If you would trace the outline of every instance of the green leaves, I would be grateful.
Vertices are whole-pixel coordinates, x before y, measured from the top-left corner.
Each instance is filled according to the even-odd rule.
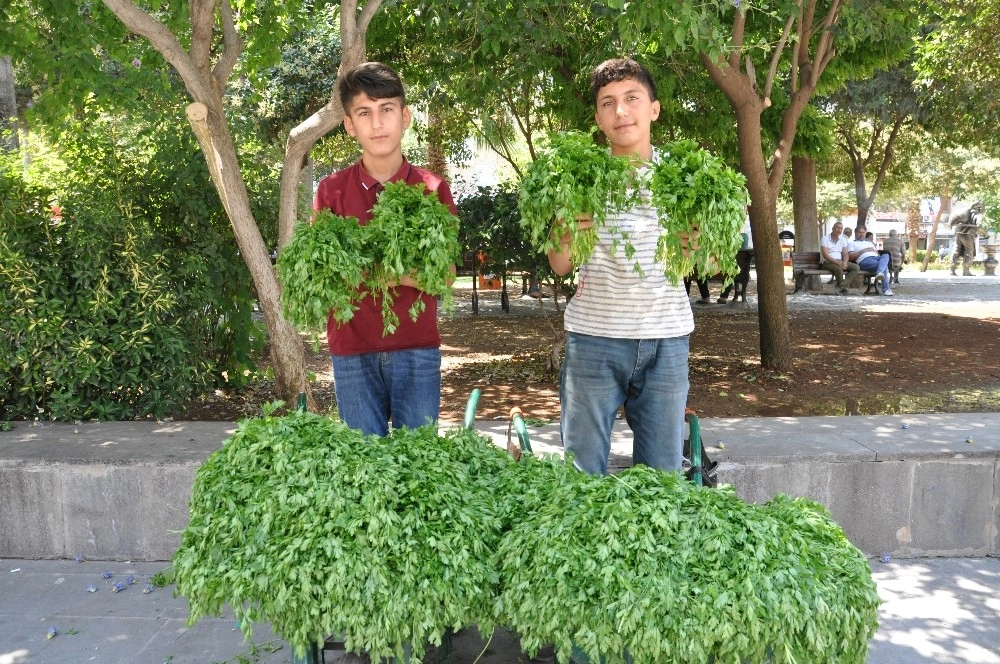
[[[374,656],[402,656],[404,644],[439,643],[446,629],[472,624],[491,626],[497,576],[492,558],[503,527],[494,495],[498,479],[514,461],[477,433],[463,429],[440,437],[434,426],[393,431],[387,438],[368,437],[331,419],[304,412],[284,417],[243,421],[234,435],[198,470],[191,498],[191,519],[173,561],[178,591],[190,599],[190,621],[219,612],[224,602],[232,606],[241,625],[249,631],[251,621],[266,620],[299,651],[331,634],[342,635],[349,650],[368,649]]]
[[[592,216],[595,226],[603,225],[609,215],[626,208],[632,200],[632,168],[628,159],[613,156],[604,148],[595,144],[589,135],[576,131],[554,132],[550,137],[550,144],[529,167],[520,184],[519,206],[522,227],[529,233],[532,245],[541,253],[559,249],[562,234],[567,232],[571,235],[570,253],[574,265],[580,265],[590,257],[598,240],[594,229],[580,229],[576,215]]]
[[[640,466],[611,477],[585,475],[558,458],[513,460],[486,438],[466,429],[439,435],[434,426],[394,431],[386,438],[368,437],[328,418],[302,412],[247,421],[198,469],[191,498],[191,518],[173,562],[178,592],[189,599],[192,623],[230,604],[246,632],[253,621],[266,620],[299,651],[335,633],[345,639],[348,649],[368,649],[375,656],[401,656],[405,644],[438,643],[445,629],[475,625],[488,634],[497,623],[514,630],[527,652],[553,642],[563,663],[575,646],[593,661],[623,662],[626,651],[636,662],[779,661],[862,664],[875,629],[878,598],[867,562],[819,503],[780,496],[760,507],[742,502],[731,489],[696,488],[677,473],[665,473]]]
[[[657,243],[656,258],[664,263],[666,276],[674,283],[695,272],[706,276],[721,272],[728,276],[735,276],[740,271],[734,259],[741,245],[740,232],[745,222],[746,208],[749,202],[744,177],[692,141],[682,140],[664,145],[654,165],[650,183],[653,204],[658,210],[663,231]],[[683,239],[693,230],[697,230],[697,238],[686,247]]]
[[[593,662],[690,662],[723,661],[864,662],[869,639],[877,627],[876,612],[879,601],[866,558],[850,544],[821,504],[780,496],[760,508],[743,502],[728,488],[720,490],[692,486],[676,473],[667,474],[639,466],[613,477],[585,476],[559,461],[528,459],[511,490],[520,492],[522,509],[503,538],[498,553],[501,584],[498,620],[520,636],[523,648],[531,653],[545,643],[555,643],[560,662],[566,662],[574,645]]]
[[[398,325],[398,318],[390,307],[394,299],[393,288],[401,278],[410,277],[415,279],[420,290],[431,295],[442,297],[442,308],[446,310],[452,308],[451,269],[460,259],[460,247],[458,239],[458,219],[438,198],[436,192],[425,192],[425,185],[410,186],[404,182],[386,183],[372,211],[373,217],[365,228],[367,245],[374,255],[375,268],[366,282],[367,289],[381,299],[385,334],[392,333]],[[415,321],[422,311],[423,302],[419,298],[409,310],[410,318]]]
[[[580,229],[575,216],[581,214],[593,215],[595,226],[605,225],[608,216],[640,203],[640,194],[647,186],[660,217],[662,231],[657,244],[656,259],[664,263],[665,275],[674,283],[696,271],[704,276],[721,272],[732,277],[740,272],[734,258],[741,244],[740,232],[745,222],[746,206],[749,200],[744,177],[692,141],[686,140],[671,142],[662,147],[652,166],[652,173],[635,171],[626,159],[612,156],[582,132],[563,132],[552,135],[550,148],[533,162],[521,184],[519,202],[523,227],[528,231],[532,245],[540,252],[558,249],[561,233],[568,232],[571,238],[571,259],[576,266],[590,258],[596,243],[596,233],[591,229]],[[634,250],[626,235],[614,241],[623,245],[626,257],[630,257]],[[688,243],[685,239],[696,230],[698,238]]]
[[[372,211],[373,217],[366,226],[360,226],[357,219],[340,217],[325,211],[318,213],[312,225],[301,223],[278,260],[278,275],[283,285],[282,302],[284,315],[296,325],[307,329],[325,326],[327,312],[340,324],[349,322],[357,308],[357,303],[367,295],[374,295],[381,303],[385,334],[392,334],[400,323],[392,308],[396,288],[401,278],[412,278],[423,293],[442,297],[442,308],[451,307],[451,268],[459,259],[458,220],[433,192],[425,193],[425,186],[387,182]],[[418,298],[408,312],[414,322],[423,311],[423,301]]]
[[[313,223],[299,222],[288,244],[279,256],[277,263],[278,277],[283,286],[281,299],[284,316],[300,328],[313,329],[325,327],[328,314],[332,313],[338,323],[348,322],[357,308],[358,290],[362,283],[364,272],[371,268],[372,258],[365,250],[365,237],[357,219],[340,217],[325,210],[317,213]]]

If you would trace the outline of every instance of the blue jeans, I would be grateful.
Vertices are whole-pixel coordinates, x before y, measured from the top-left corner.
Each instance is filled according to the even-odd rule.
[[[891,289],[891,282],[889,268],[891,257],[887,254],[882,254],[877,257],[873,256],[868,256],[857,263],[862,270],[870,271],[883,275],[882,289]]]
[[[561,378],[561,434],[565,450],[574,454],[576,468],[592,474],[607,474],[610,440],[617,409],[624,403],[625,418],[634,435],[633,462],[668,471],[680,469],[683,449],[684,414],[689,386],[688,371],[689,337],[657,339],[617,339],[568,333]]]
[[[439,348],[420,349],[365,353],[360,355],[332,355],[332,361],[337,405],[340,417],[349,427],[360,430],[366,434],[387,435],[390,419],[394,428],[406,427],[414,428],[437,421],[439,415],[441,382],[441,356]]]

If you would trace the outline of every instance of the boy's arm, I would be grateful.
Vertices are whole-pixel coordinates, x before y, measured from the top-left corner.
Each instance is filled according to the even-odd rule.
[[[561,219],[552,230],[552,237],[559,237],[560,248],[550,250],[547,254],[549,264],[554,273],[558,276],[564,276],[573,270],[574,266],[571,259],[570,248],[572,236],[570,232],[564,229],[564,224]],[[579,229],[589,228],[593,226],[593,221],[589,215],[577,215]]]

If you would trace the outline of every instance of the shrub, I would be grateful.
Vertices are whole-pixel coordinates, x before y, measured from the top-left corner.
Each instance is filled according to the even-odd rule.
[[[237,386],[250,379],[266,338],[253,314],[254,295],[249,274],[238,252],[230,226],[190,130],[169,120],[126,123],[98,114],[70,121],[56,141],[60,157],[36,156],[28,176],[23,176],[18,154],[0,162],[4,220],[2,228],[0,326],[20,342],[0,350],[0,375],[5,379],[0,396],[0,413],[7,417],[98,418],[116,419],[176,412],[197,392],[212,385]],[[276,180],[258,153],[245,165],[255,213],[273,222]],[[53,220],[49,207],[55,202],[64,210],[61,219]],[[10,320],[9,312],[29,312],[25,320]]]
[[[62,219],[53,219],[49,207],[52,193],[33,189],[11,176],[0,178],[0,335],[7,341],[0,355],[0,397],[4,419],[49,415],[54,419],[92,418],[117,419],[146,414],[163,415],[190,395],[202,372],[188,345],[189,323],[187,313],[167,287],[170,282],[166,255],[150,250],[149,233],[133,220],[119,215],[100,215],[71,203],[64,205]]]

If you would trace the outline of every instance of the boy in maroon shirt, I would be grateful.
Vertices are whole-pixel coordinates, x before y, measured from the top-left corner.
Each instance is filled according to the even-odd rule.
[[[349,426],[368,434],[387,435],[389,420],[394,427],[416,427],[438,420],[440,400],[440,336],[437,324],[437,299],[417,289],[414,277],[402,277],[396,287],[393,308],[401,323],[394,333],[384,336],[381,303],[372,295],[365,296],[350,322],[339,326],[331,315],[328,320],[327,333],[332,360],[337,404],[341,419]],[[356,217],[363,226],[372,219],[372,209],[385,182],[422,183],[457,215],[449,185],[439,176],[410,164],[401,153],[401,139],[411,120],[402,83],[395,71],[382,63],[363,63],[344,76],[338,91],[345,111],[344,128],[361,145],[362,157],[357,163],[320,181],[314,203],[314,210],[328,209],[336,215]],[[426,309],[412,322],[407,311],[417,298],[423,299]]]

